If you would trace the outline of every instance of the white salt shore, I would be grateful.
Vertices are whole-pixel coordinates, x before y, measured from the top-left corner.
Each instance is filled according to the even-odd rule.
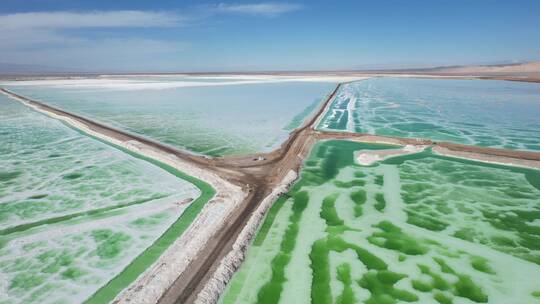
[[[216,76],[200,77],[187,77],[181,80],[170,80],[164,77],[156,77],[152,75],[153,80],[138,79],[134,76],[123,79],[115,77],[84,78],[68,79],[46,79],[26,80],[4,81],[0,82],[0,86],[45,86],[75,88],[86,88],[110,90],[157,90],[188,87],[221,86],[270,83],[293,82],[329,82],[334,83],[355,81],[364,79],[367,77],[343,76],[283,76],[261,75]],[[226,80],[216,82],[211,80]],[[190,79],[195,80],[199,81],[190,81]],[[200,81],[202,79],[209,81]]]
[[[527,168],[540,169],[540,161],[529,160],[525,159],[513,158],[501,156],[497,156],[467,152],[450,150],[450,149],[439,146],[433,147],[433,152],[439,155],[468,160],[472,160],[487,163],[495,164],[518,167]]]
[[[367,166],[371,165],[376,162],[384,160],[389,158],[398,156],[403,155],[412,154],[421,152],[428,146],[424,145],[407,145],[402,148],[398,149],[378,150],[361,150],[356,153],[356,162],[361,165]]]

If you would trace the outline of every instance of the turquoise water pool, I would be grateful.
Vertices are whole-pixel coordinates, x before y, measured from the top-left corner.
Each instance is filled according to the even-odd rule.
[[[425,138],[434,140],[501,148],[529,150],[540,150],[540,84],[490,80],[464,80],[401,78],[374,78],[344,85],[318,128],[413,138]]]
[[[50,82],[46,85],[13,85],[8,87],[18,93],[125,130],[142,135],[179,148],[213,156],[250,153],[272,150],[287,138],[289,131],[298,126],[335,87],[335,83],[327,82],[308,82],[296,81],[272,82],[247,79],[256,83],[235,84],[243,79],[227,80],[228,84],[219,84],[223,79],[178,78],[149,77],[136,78],[146,83],[133,83],[133,79],[116,78],[97,85],[86,83],[82,80],[61,84]],[[198,86],[203,80],[208,83],[203,86]]]

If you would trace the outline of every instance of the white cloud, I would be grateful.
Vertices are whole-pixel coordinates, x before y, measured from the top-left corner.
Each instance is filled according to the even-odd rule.
[[[181,24],[188,19],[178,15],[162,12],[130,11],[97,11],[80,13],[74,12],[58,12],[34,12],[0,15],[0,29],[7,30],[30,29],[57,29],[101,27],[161,27],[176,26]]]
[[[223,14],[235,14],[254,15],[271,17],[301,9],[301,5],[273,2],[252,4],[219,4],[202,7],[203,12],[195,8],[183,14],[175,12],[143,11],[128,10],[72,12],[64,11],[34,12],[7,14],[0,14],[0,60],[9,63],[32,64],[89,69],[104,67],[131,69],[150,68],[154,65],[161,65],[167,68],[167,59],[178,58],[190,44],[172,39],[155,38],[147,34],[139,34],[135,30],[116,31],[108,37],[106,29],[168,28],[172,27],[193,26],[197,21],[210,20],[212,16]],[[100,35],[90,35],[80,29],[88,29]]]
[[[191,19],[186,16],[164,12],[136,11],[121,10],[119,11],[64,12],[59,11],[18,13],[12,14],[0,15],[0,50],[27,49],[37,49],[45,47],[57,46],[70,47],[85,44],[88,40],[83,36],[79,36],[67,30],[90,28],[102,29],[107,28],[147,28],[174,27],[183,25]]]
[[[299,10],[304,7],[298,4],[284,3],[267,3],[245,4],[228,4],[220,3],[214,7],[215,11],[219,13],[238,13],[255,15],[276,16],[281,14]]]

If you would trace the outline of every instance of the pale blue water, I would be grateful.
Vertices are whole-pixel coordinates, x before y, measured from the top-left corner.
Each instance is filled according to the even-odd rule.
[[[59,121],[37,112],[0,94],[0,303],[80,303],[117,275],[140,254],[153,244],[176,220],[189,205],[177,203],[190,199],[196,199],[202,192],[194,185],[150,163],[132,156],[73,130]]]
[[[431,139],[437,141],[446,141],[467,144],[513,149],[540,150],[540,84],[489,80],[457,80],[435,79],[393,78],[374,78],[346,85],[340,91],[336,100],[319,127],[323,129],[344,130],[381,135]]]
[[[90,87],[38,85],[34,86],[7,86],[15,92],[82,115],[131,132],[143,135],[170,145],[213,156],[250,153],[270,150],[274,148],[286,138],[291,128],[297,127],[310,112],[306,108],[316,108],[312,106],[321,102],[335,87],[335,83],[291,82],[265,83],[191,87],[182,87],[163,89],[114,89]],[[169,83],[177,80],[166,80]]]

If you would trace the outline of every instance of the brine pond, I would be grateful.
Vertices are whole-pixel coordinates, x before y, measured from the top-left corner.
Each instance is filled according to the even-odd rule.
[[[220,299],[220,303],[385,303],[535,303],[540,301],[540,287],[536,278],[540,277],[540,171],[482,163],[436,155],[429,150],[414,154],[389,158],[369,166],[356,165],[355,156],[358,151],[397,148],[386,145],[333,140],[318,143],[307,160],[298,182],[272,206],[247,253],[246,259]]]
[[[91,303],[101,303],[109,301],[157,258],[162,251],[180,235],[213,193],[209,186],[172,169],[127,153],[76,131],[57,120],[48,117],[2,95],[0,99],[0,204],[0,303],[79,303],[87,300]]]
[[[318,128],[325,130],[338,130],[400,137],[421,138],[465,144],[501,148],[525,150],[540,150],[540,84],[506,81],[488,80],[425,79],[413,78],[373,78],[343,85]]]
[[[234,155],[273,150],[287,138],[289,132],[300,125],[335,88],[336,82],[324,82],[304,81],[297,79],[279,79],[228,77],[176,77],[142,76],[138,77],[102,79],[48,80],[38,81],[6,82],[2,84],[17,93],[118,128],[150,138],[175,147],[211,156]]]
[[[478,162],[437,155],[429,149],[418,153],[392,157],[365,167],[354,161],[358,151],[401,148],[396,146],[337,140],[317,142],[292,189],[274,202],[247,253],[246,259],[220,299],[220,303],[441,303],[539,303],[540,289],[535,278],[540,277],[540,171]],[[184,231],[215,191],[206,184],[163,164],[100,141],[6,97],[0,96],[0,291],[0,303],[106,303],[137,278]],[[273,150],[320,105],[334,89],[337,82],[289,78],[252,76],[200,77],[176,75],[143,75],[88,78],[34,80],[0,83],[16,93],[95,120],[182,149],[211,156],[225,156]],[[399,78],[374,78],[342,85],[320,122],[318,129],[426,139],[517,150],[540,150],[540,85],[526,83],[476,80]]]

